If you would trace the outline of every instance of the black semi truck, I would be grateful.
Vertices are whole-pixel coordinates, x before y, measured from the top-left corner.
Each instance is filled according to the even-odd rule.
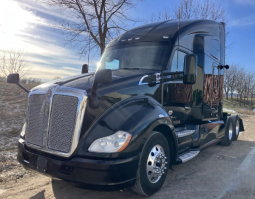
[[[15,83],[28,92],[28,106],[26,122],[23,127],[18,144],[18,160],[26,168],[34,170],[49,176],[70,182],[79,183],[91,189],[112,190],[119,190],[130,187],[137,193],[147,196],[152,195],[160,189],[166,178],[168,170],[174,165],[181,164],[190,160],[198,155],[201,150],[218,143],[227,146],[237,139],[240,131],[244,131],[242,119],[235,115],[229,115],[223,111],[223,82],[224,70],[229,68],[225,63],[225,28],[223,23],[207,20],[172,20],[162,22],[152,23],[132,29],[117,37],[108,44],[102,56],[95,73],[83,73],[79,75],[42,84],[29,91],[19,84],[19,74],[9,74],[7,81],[11,83]]]

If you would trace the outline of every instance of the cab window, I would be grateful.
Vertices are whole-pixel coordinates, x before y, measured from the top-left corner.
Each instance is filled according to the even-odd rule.
[[[181,51],[176,50],[173,57],[172,62],[169,64],[168,69],[170,72],[183,71],[184,65],[184,58],[186,54],[187,53],[185,53]]]
[[[107,60],[106,58],[105,67],[107,69],[111,69],[112,70],[119,69],[119,60],[116,59],[112,60]]]

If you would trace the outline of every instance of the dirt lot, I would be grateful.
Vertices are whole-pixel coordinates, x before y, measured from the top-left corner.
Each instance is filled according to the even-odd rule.
[[[174,167],[175,171],[169,170],[167,178],[165,183],[161,190],[150,198],[240,198],[255,198],[255,135],[254,131],[255,127],[255,115],[242,115],[246,131],[241,133],[238,141],[232,143],[231,147],[226,147],[219,145],[213,146],[203,151],[194,159],[186,163]],[[26,102],[26,94],[19,94],[20,103],[18,105],[11,102],[18,93],[5,91],[6,86],[0,85],[0,102],[1,107],[0,116],[0,134],[2,142],[0,148],[0,198],[25,198],[37,199],[46,198],[66,199],[77,198],[91,198],[95,199],[104,198],[143,198],[134,193],[129,189],[113,192],[99,192],[76,188],[65,182],[57,180],[53,180],[40,174],[24,170],[16,160],[16,154],[15,143],[18,137],[18,133],[24,118]],[[20,110],[21,114],[14,114],[8,109],[15,110]],[[14,126],[16,130],[11,133]],[[15,119],[11,120],[12,116]],[[9,96],[7,100],[6,96]]]

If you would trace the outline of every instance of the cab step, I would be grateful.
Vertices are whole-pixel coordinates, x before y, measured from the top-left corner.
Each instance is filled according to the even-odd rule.
[[[182,163],[186,162],[192,159],[198,155],[200,151],[201,150],[192,150],[194,151],[189,151],[189,152],[184,154],[178,157],[182,160]]]
[[[191,135],[195,133],[195,130],[182,130],[184,131],[180,131],[176,132],[178,137],[179,138],[180,138]]]

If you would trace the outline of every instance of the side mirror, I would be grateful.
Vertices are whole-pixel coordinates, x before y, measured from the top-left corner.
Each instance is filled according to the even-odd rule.
[[[21,85],[19,82],[20,78],[19,80],[19,74],[17,73],[12,73],[14,74],[9,74],[7,78],[7,83],[13,83],[20,87],[22,89],[26,92],[29,93],[30,91]]]
[[[189,54],[187,55],[186,55],[184,59],[185,59],[184,62],[184,72],[183,83],[186,84],[195,84],[196,82],[197,66],[197,56],[193,54]]]
[[[87,64],[83,64],[82,69],[82,73],[81,71],[82,74],[87,73],[88,73],[88,65]]]
[[[110,83],[112,80],[112,70],[108,69],[100,69],[102,70],[98,70],[95,74],[95,78],[94,83],[102,83],[102,84],[106,83]]]
[[[17,73],[12,73],[14,74],[9,74],[7,78],[7,83],[11,83],[18,84],[19,82],[19,74]]]

